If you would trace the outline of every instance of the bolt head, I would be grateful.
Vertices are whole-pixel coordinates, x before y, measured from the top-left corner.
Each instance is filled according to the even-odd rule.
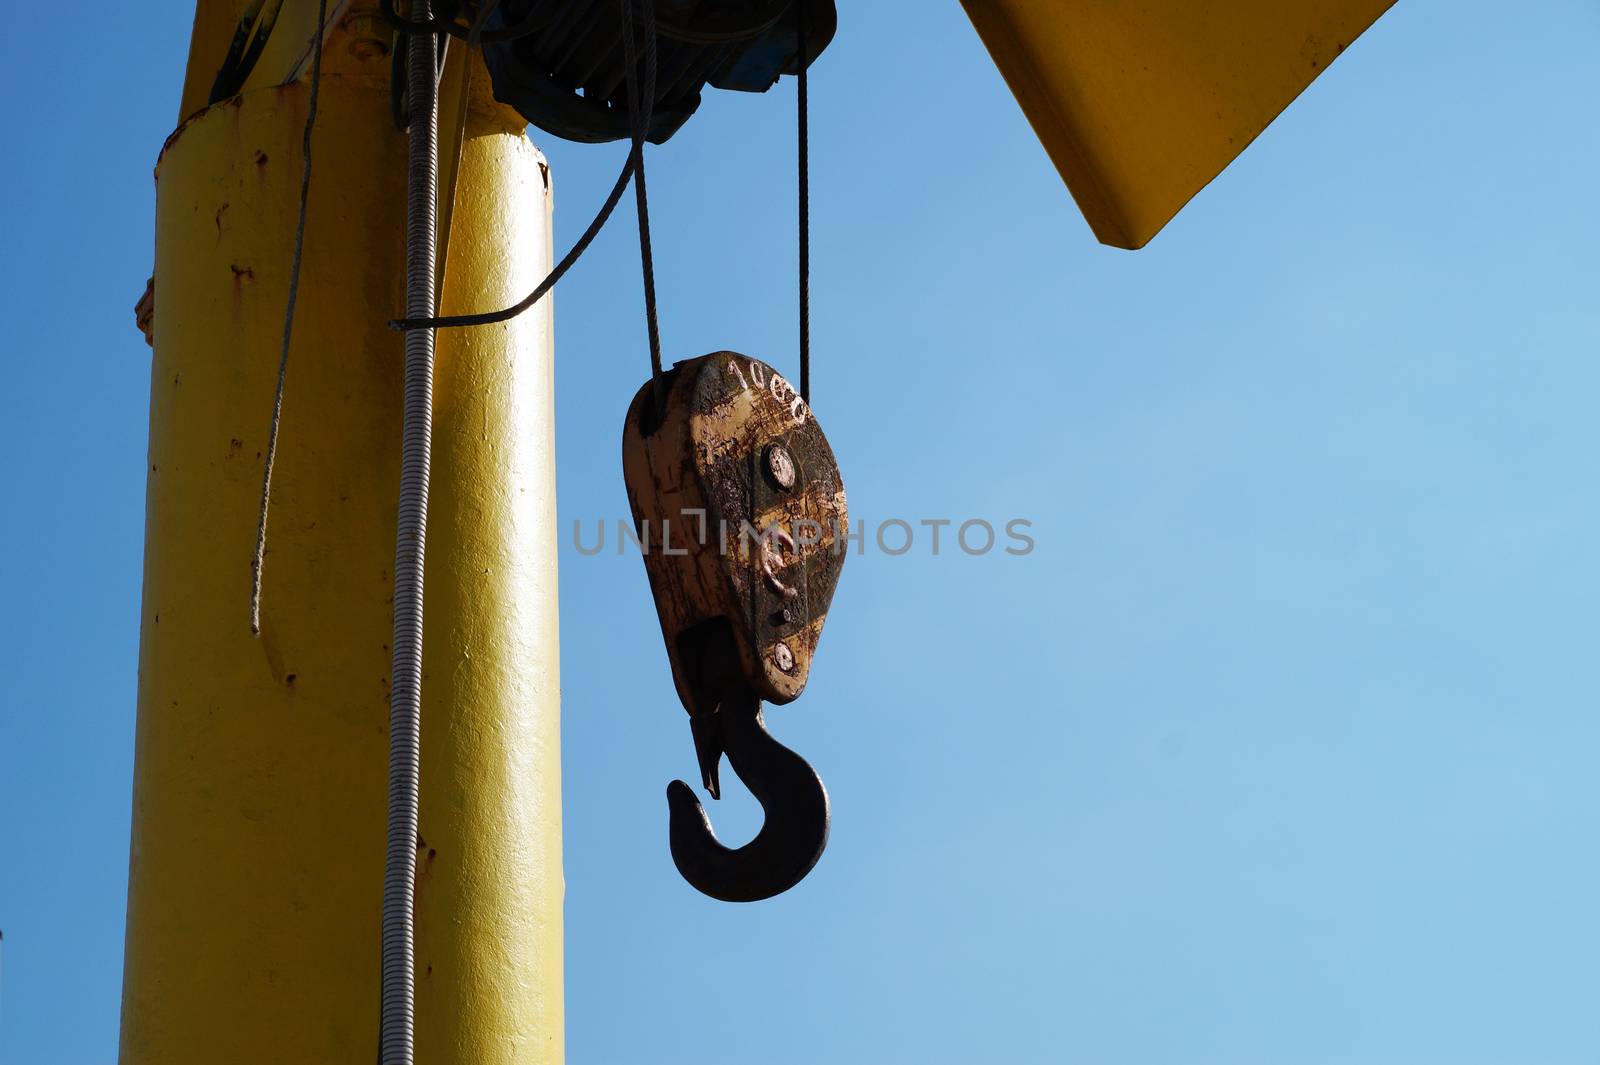
[[[774,660],[779,669],[786,673],[790,672],[794,669],[795,659],[791,648],[785,643],[780,641],[774,646],[773,653]]]
[[[773,443],[766,448],[764,457],[767,474],[778,487],[784,490],[790,490],[796,485],[797,469],[793,457],[783,446]]]

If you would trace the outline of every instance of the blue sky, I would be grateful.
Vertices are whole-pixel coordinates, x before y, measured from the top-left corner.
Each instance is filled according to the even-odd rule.
[[[1144,252],[1097,247],[955,3],[892,4],[844,3],[839,38],[814,70],[814,396],[860,519],[1031,519],[1038,547],[1027,557],[868,553],[847,564],[807,697],[770,715],[773,731],[813,761],[830,786],[836,822],[827,855],[799,889],[759,906],[717,905],[683,885],[667,858],[664,783],[695,768],[638,559],[563,551],[562,576],[569,1059],[573,1064],[1001,1062],[1557,1065],[1600,1059],[1600,860],[1595,850],[1600,509],[1600,302],[1598,298],[1600,9],[1571,0],[1537,6],[1404,0]],[[173,120],[188,35],[186,6],[91,3],[15,48],[0,74],[11,109],[0,286],[9,304],[10,376],[0,395],[0,673],[0,925],[5,937],[0,1063],[89,1065],[115,1055],[133,729],[149,355],[131,317],[151,261],[152,164]],[[664,344],[674,358],[732,347],[794,370],[791,83],[765,98],[711,93],[696,118],[650,161]],[[646,372],[635,237],[626,207],[557,294],[558,436],[563,521],[625,515],[617,448],[624,407]],[[614,175],[622,150],[540,139],[556,175],[559,245],[576,235]],[[736,786],[712,814],[728,835],[754,831],[759,810]]]

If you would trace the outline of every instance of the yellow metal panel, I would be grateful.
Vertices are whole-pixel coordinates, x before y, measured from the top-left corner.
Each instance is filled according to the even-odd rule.
[[[181,121],[204,107],[241,15],[247,8],[249,0],[198,0],[178,117]]]
[[[307,86],[262,88],[198,114],[170,140],[158,168],[157,245],[146,552],[122,1044],[123,1065],[371,1062],[379,1023],[379,935],[384,849],[391,579],[400,433],[400,338],[383,324],[402,306],[405,139],[394,131],[381,78],[329,75],[322,90],[304,267],[264,574],[263,637],[250,637],[247,612],[251,551],[297,203]],[[561,858],[551,322],[548,302],[509,324],[439,335],[427,586],[417,960],[419,1061],[480,1065],[556,1064],[563,1059]],[[515,118],[485,99],[474,99],[464,143],[443,304],[445,311],[500,306],[530,290],[549,267],[549,191],[544,163]]]
[[[249,0],[198,0],[179,112],[180,121],[203,109],[240,18],[249,8]],[[273,30],[254,69],[244,84],[245,90],[273,86],[300,79],[309,67],[311,44],[318,39],[317,24],[318,0],[284,0]],[[323,39],[342,27],[344,32],[337,46],[324,56],[325,69],[330,73],[354,73],[388,53],[394,34],[378,12],[375,0],[327,0]],[[264,9],[269,9],[278,0],[267,0]],[[385,70],[372,70],[373,74],[387,74]]]
[[[1141,248],[1203,187],[1222,170],[1394,0],[1093,0],[963,0],[966,11],[1099,240],[1122,248]]]

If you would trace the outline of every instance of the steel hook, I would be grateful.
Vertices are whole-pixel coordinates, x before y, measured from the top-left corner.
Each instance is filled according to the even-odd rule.
[[[717,768],[724,751],[734,771],[760,803],[766,818],[757,836],[741,847],[731,849],[717,840],[704,807],[688,784],[676,779],[668,787],[671,850],[674,863],[685,880],[702,893],[722,901],[747,902],[769,898],[793,887],[816,865],[826,845],[830,824],[828,793],[816,772],[802,757],[777,741],[766,731],[761,701],[737,673],[727,673],[717,711],[692,719],[705,785],[714,798],[719,796]]]

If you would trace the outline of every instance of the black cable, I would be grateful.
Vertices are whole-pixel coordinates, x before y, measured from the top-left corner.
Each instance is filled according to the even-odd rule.
[[[459,328],[494,324],[515,318],[533,306],[554,286],[585,252],[609,219],[635,173],[642,168],[644,134],[653,120],[655,53],[654,22],[649,0],[644,0],[650,34],[646,43],[648,90],[642,109],[630,104],[630,110],[635,111],[630,153],[610,193],[589,225],[567,253],[530,294],[516,304],[496,311],[428,318],[402,318],[389,321],[389,328],[396,330]],[[625,56],[631,86],[636,68],[636,56],[633,48],[628,0],[621,0],[624,11],[624,36]],[[647,296],[651,308],[654,304],[653,275]],[[659,353],[652,356],[653,368],[659,365]]]
[[[397,331],[470,327],[499,323],[516,317],[533,306],[555,285],[586,250],[609,219],[634,173],[634,159],[631,153],[610,193],[589,226],[563,258],[528,296],[514,305],[497,311],[419,319],[405,318],[390,320],[389,327]]]
[[[663,409],[664,393],[662,365],[643,148],[650,120],[639,102],[631,5],[630,0],[623,0],[623,38],[629,112],[632,123],[636,200],[648,339],[656,406],[658,412]],[[646,100],[654,101],[657,72],[654,18],[652,0],[641,0],[646,41],[644,88]]]
[[[803,401],[810,406],[810,366],[809,275],[810,271],[809,208],[809,148],[807,75],[806,0],[795,0],[798,47],[797,56],[797,113],[799,288],[798,298],[799,330],[800,392]]]
[[[472,20],[466,42],[469,49],[478,47],[486,28],[488,21],[500,4],[502,0],[485,0]]]

